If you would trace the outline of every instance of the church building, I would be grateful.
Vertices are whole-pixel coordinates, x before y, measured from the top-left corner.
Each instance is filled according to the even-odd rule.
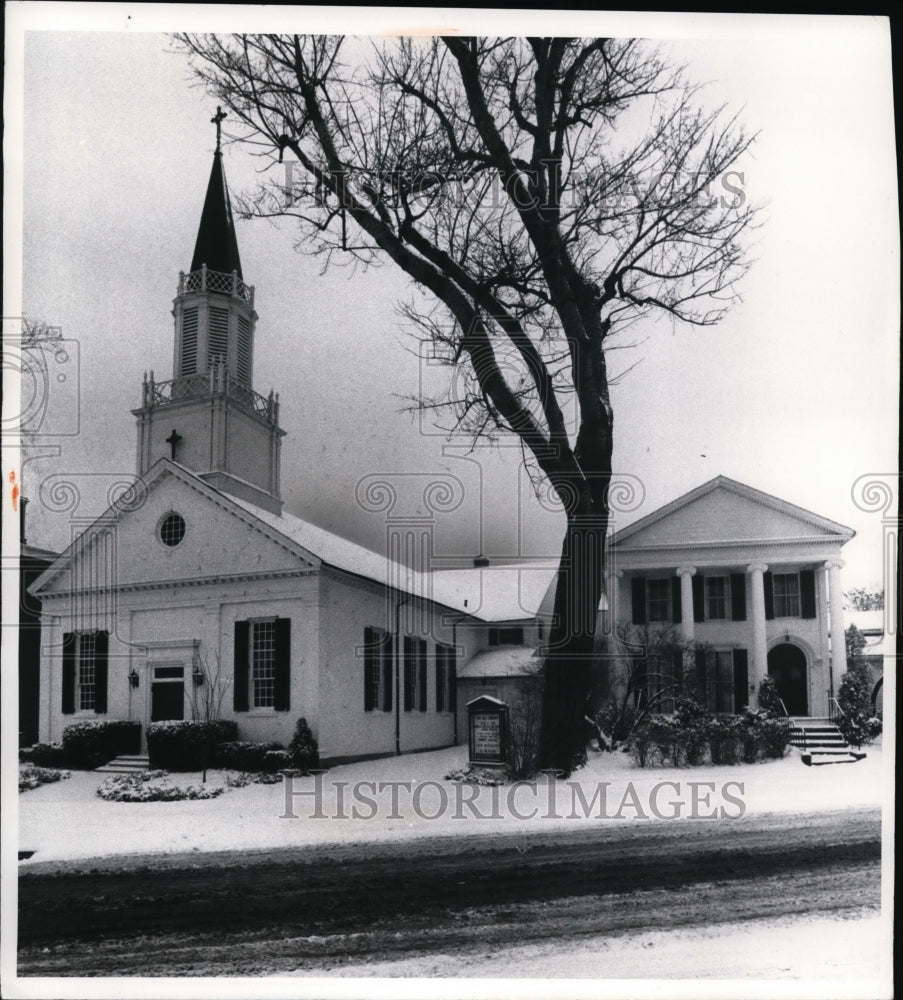
[[[42,648],[38,727],[41,741],[59,740],[68,723],[98,718],[151,722],[197,717],[206,695],[215,694],[216,716],[237,720],[240,739],[289,742],[299,716],[307,718],[326,762],[444,747],[466,741],[465,701],[504,686],[503,678],[535,674],[551,617],[555,565],[496,565],[434,572],[407,568],[284,511],[281,493],[279,397],[254,389],[255,289],[244,280],[218,139],[190,270],[179,274],[174,305],[173,377],[163,381],[146,374],[137,410],[137,482],[50,564],[29,590],[41,603]],[[628,614],[634,622],[677,623],[686,637],[704,639],[713,657],[713,709],[730,713],[755,702],[756,685],[768,672],[777,678],[790,714],[824,714],[844,668],[839,551],[851,530],[721,477],[617,533],[610,542],[611,610],[600,615],[602,624]]]

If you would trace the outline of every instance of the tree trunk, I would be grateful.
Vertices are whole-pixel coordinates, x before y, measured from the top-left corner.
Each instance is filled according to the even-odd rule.
[[[554,619],[544,666],[544,693],[538,764],[544,769],[556,769],[566,776],[585,762],[587,700],[590,692],[591,667],[598,610],[603,590],[604,547],[608,518],[607,511],[569,516],[562,551],[555,596]]]

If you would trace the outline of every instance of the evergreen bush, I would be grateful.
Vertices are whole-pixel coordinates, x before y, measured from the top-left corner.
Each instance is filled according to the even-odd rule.
[[[93,769],[108,762],[121,754],[138,754],[140,747],[141,726],[139,722],[110,720],[89,720],[71,724],[65,727],[62,738],[63,757],[67,766],[78,769]]]
[[[288,748],[294,766],[300,771],[304,773],[319,766],[319,753],[317,740],[313,735],[305,718],[301,717],[297,722],[294,734]]]
[[[209,722],[195,720],[152,722],[147,729],[148,754],[151,768],[175,771],[189,771],[202,770],[211,758],[215,758],[217,745],[224,739],[236,739],[238,730],[237,723],[231,720],[217,720]]]

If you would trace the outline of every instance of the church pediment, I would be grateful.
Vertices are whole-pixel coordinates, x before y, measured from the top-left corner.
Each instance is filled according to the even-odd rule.
[[[134,589],[196,585],[209,581],[223,581],[295,575],[317,570],[319,560],[239,506],[232,499],[173,463],[163,460],[144,481],[144,489],[113,504],[100,518],[78,537],[35,583],[34,592],[44,595],[88,589]]]
[[[725,477],[718,477],[616,533],[611,540],[611,549],[627,551],[682,547],[774,543],[834,541],[841,544],[853,536],[852,529]]]

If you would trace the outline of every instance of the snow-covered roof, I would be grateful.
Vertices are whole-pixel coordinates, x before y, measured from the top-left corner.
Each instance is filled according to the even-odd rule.
[[[536,648],[519,645],[517,646],[503,646],[481,652],[459,669],[457,675],[459,679],[467,678],[522,676],[536,673],[540,669],[542,661]]]
[[[883,609],[862,611],[844,610],[844,618],[847,626],[854,625],[864,633],[874,633],[879,632],[883,634],[885,626],[885,613]]]
[[[328,565],[341,570],[433,601],[484,621],[519,621],[535,616],[557,568],[542,563],[468,568],[421,573],[392,562],[382,555],[287,512],[276,514],[241,499],[230,497],[233,502]]]

